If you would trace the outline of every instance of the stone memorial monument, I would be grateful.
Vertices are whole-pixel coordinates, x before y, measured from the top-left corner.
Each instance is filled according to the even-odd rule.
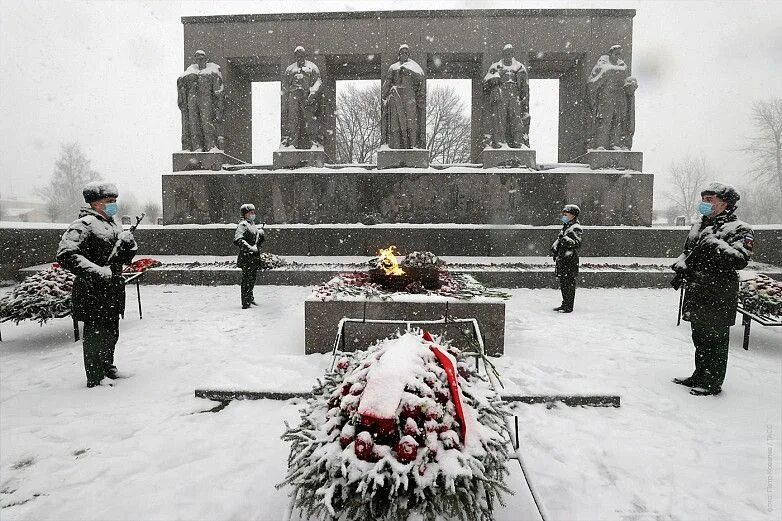
[[[485,96],[484,109],[484,118],[486,122],[486,144],[482,156],[484,169],[503,166],[536,168],[535,151],[529,149],[529,129],[530,125],[529,102],[529,87],[528,72],[525,66],[514,57],[514,50],[512,44],[506,44],[503,49],[501,60],[491,65],[483,80]]]
[[[406,167],[421,168],[428,168],[428,151],[426,147],[426,76],[420,65],[410,58],[410,50],[408,44],[402,44],[398,51],[398,60],[390,66],[387,76],[382,86],[381,148],[378,152],[378,168]]]
[[[638,83],[629,73],[628,67],[622,58],[622,45],[613,45],[606,54],[602,55],[592,69],[587,85],[592,127],[592,134],[586,159],[592,169],[611,168],[642,170],[642,154],[638,152],[630,152],[635,126],[635,92]]]
[[[319,68],[312,62],[306,59],[306,50],[301,46],[297,46],[294,51],[295,61],[285,69],[281,79],[282,115],[281,147],[273,155],[273,164],[275,169],[300,167],[305,166],[324,167],[325,155],[319,134],[320,101],[323,86]]]
[[[223,152],[224,145],[223,128],[224,106],[224,88],[223,79],[219,65],[208,61],[206,53],[202,50],[197,50],[193,56],[194,62],[177,79],[178,106],[181,112],[182,130],[181,138],[182,152],[174,154],[173,161],[174,171],[192,170],[194,164],[199,164],[198,169],[211,170],[219,170],[223,163],[231,163]]]
[[[546,225],[556,222],[563,202],[578,204],[592,226],[651,225],[654,174],[642,171],[642,153],[631,151],[634,129],[634,97],[637,84],[631,75],[634,9],[471,9],[455,10],[283,13],[184,17],[183,65],[187,69],[178,82],[180,107],[183,112],[183,151],[174,154],[174,171],[163,174],[163,211],[165,224],[234,223],[236,208],[248,199],[262,201],[258,217],[266,222],[322,225],[364,222],[434,224],[494,225],[499,224]],[[428,165],[426,106],[427,80],[467,79],[470,87],[470,163]],[[338,81],[381,80],[380,121],[371,133],[381,136],[376,164],[336,165],[339,111]],[[529,83],[538,79],[556,79],[558,93],[556,163],[536,164],[536,151],[529,149]],[[270,125],[269,121],[253,121],[253,82],[280,82],[282,140],[271,165],[253,165],[253,125]],[[318,51],[295,48],[304,36]]]

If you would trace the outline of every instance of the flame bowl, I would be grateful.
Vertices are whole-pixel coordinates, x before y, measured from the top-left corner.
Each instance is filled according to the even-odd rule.
[[[411,283],[418,282],[425,288],[431,290],[439,289],[440,285],[438,270],[434,268],[401,267],[406,272],[402,275],[386,275],[384,269],[375,267],[369,270],[370,281],[379,284],[385,288],[397,291],[402,290]]]

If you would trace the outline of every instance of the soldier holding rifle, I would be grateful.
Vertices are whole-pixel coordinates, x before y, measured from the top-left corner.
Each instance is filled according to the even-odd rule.
[[[87,205],[81,209],[78,219],[71,224],[62,236],[57,253],[57,259],[63,267],[75,274],[72,296],[72,312],[75,320],[84,322],[83,343],[84,364],[89,388],[98,386],[105,377],[113,379],[122,377],[114,364],[114,353],[119,334],[119,316],[124,314],[125,302],[125,287],[121,274],[123,265],[131,262],[137,251],[137,246],[132,231],[124,231],[112,218],[118,212],[117,199],[119,195],[116,185],[106,182],[91,182],[83,188],[83,196]]]
[[[719,395],[726,373],[729,342],[729,329],[735,322],[739,285],[738,271],[747,266],[753,247],[753,232],[749,225],[739,220],[735,214],[739,195],[733,187],[720,183],[712,183],[701,192],[702,201],[698,209],[703,218],[691,228],[683,252],[671,267],[677,273],[671,284],[676,289],[682,287],[684,292],[680,308],[681,318],[691,323],[693,341],[695,348],[695,370],[691,376],[684,378],[674,378],[673,382],[691,388],[690,395]]]

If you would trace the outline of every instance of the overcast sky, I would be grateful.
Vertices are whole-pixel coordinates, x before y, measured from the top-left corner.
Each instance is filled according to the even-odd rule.
[[[749,131],[751,101],[779,96],[782,89],[782,2],[741,0],[647,1],[564,1],[560,0],[496,2],[460,1],[224,1],[63,1],[0,0],[0,121],[2,136],[0,159],[0,195],[32,199],[34,187],[44,185],[50,177],[61,143],[77,140],[103,178],[116,180],[122,191],[133,191],[140,200],[160,200],[161,174],[171,168],[171,153],[180,149],[179,111],[176,105],[175,79],[182,69],[183,31],[180,16],[280,12],[358,10],[573,7],[636,8],[633,39],[633,73],[638,79],[635,150],[644,152],[644,170],[654,173],[657,205],[668,186],[667,165],[689,153],[704,155],[714,171],[715,178],[740,184],[746,179],[743,155],[736,150]],[[552,100],[533,99],[532,118],[540,124],[548,119],[534,111],[553,111]],[[554,151],[543,127],[538,141],[543,161]],[[259,113],[273,114],[279,107],[276,98],[266,108],[256,107]],[[263,145],[270,156],[273,140]]]

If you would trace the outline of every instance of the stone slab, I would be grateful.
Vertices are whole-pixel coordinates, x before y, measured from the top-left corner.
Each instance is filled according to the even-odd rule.
[[[372,299],[360,300],[319,300],[311,297],[305,301],[305,354],[331,352],[339,321],[344,317],[352,318],[398,320],[437,320],[447,316],[457,316],[461,318],[476,318],[481,329],[487,354],[500,357],[504,352],[504,332],[505,302],[497,299],[471,302],[435,297],[430,301],[381,301]],[[406,328],[405,324],[389,324],[366,322],[347,322],[345,326],[341,350],[349,351],[366,348],[377,340],[389,337]],[[472,329],[463,324],[421,325],[435,334],[444,334],[459,346],[467,347],[468,343],[462,330]]]
[[[322,167],[324,166],[326,156],[323,147],[314,147],[308,150],[289,148],[281,148],[273,152],[273,169],[294,169],[299,168]]]
[[[429,167],[429,154],[428,150],[420,149],[387,149],[382,149],[377,152],[377,165],[378,169],[400,168],[420,168],[424,169]]]
[[[221,170],[223,164],[228,164],[233,165],[242,163],[242,161],[227,154],[221,151],[203,152],[176,152],[172,154],[173,172],[186,171],[191,171],[195,172],[202,171],[207,171],[212,172]]]
[[[491,147],[487,147],[483,150],[481,159],[483,164],[483,169],[494,168],[514,168],[525,167],[536,170],[537,169],[536,156],[536,151],[528,148],[511,148],[505,147],[496,149]]]
[[[592,170],[608,169],[612,169],[642,171],[643,163],[643,152],[638,152],[615,150],[597,150],[591,149],[586,154],[584,160]]]
[[[326,301],[310,298],[305,301],[305,354],[322,353],[331,352],[336,334],[339,321],[344,317],[353,318],[363,318],[365,301]]]
[[[563,204],[570,203],[580,205],[582,222],[587,225],[614,226],[651,226],[654,175],[642,172],[621,170],[593,170],[586,166],[569,165],[532,171],[528,168],[508,168],[452,167],[447,168],[372,170],[353,167],[291,170],[247,169],[230,173],[222,172],[212,174],[180,172],[162,174],[164,224],[203,224],[236,222],[238,205],[251,199],[257,203],[259,220],[268,224],[407,223],[509,224],[538,225],[556,224]],[[376,215],[377,219],[366,221],[369,215]]]

